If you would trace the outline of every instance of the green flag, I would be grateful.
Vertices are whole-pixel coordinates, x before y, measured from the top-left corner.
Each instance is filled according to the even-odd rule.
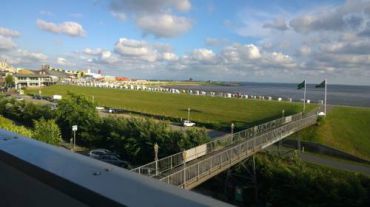
[[[297,89],[299,90],[300,89],[305,88],[305,79],[303,82],[297,85]]]
[[[326,81],[325,80],[323,81],[319,84],[314,87],[318,88],[324,88],[326,84]]]

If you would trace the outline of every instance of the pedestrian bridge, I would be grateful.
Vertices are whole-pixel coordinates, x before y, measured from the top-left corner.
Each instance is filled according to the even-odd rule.
[[[317,114],[304,115],[299,113],[294,115],[280,118],[242,131],[215,139],[209,142],[176,154],[168,156],[131,170],[137,173],[158,179],[166,183],[171,184],[186,189],[191,189],[256,153],[287,137],[292,134],[316,123],[317,121]]]

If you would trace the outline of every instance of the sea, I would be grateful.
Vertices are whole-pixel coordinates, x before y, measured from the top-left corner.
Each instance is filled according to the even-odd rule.
[[[257,83],[245,82],[236,84],[234,83],[219,85],[186,85],[172,86],[170,87],[182,90],[192,90],[221,92],[228,93],[238,93],[253,96],[270,96],[276,99],[276,98],[280,97],[284,99],[292,98],[295,101],[303,100],[303,89],[297,90],[297,84],[285,83]],[[370,107],[370,86],[341,85],[327,84],[327,104],[336,105]],[[320,103],[324,98],[324,88],[315,88],[315,85],[307,84],[306,93],[306,99],[311,101],[311,103]]]

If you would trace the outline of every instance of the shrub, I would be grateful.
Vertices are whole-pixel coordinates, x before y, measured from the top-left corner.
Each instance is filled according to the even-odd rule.
[[[41,119],[39,120],[34,122],[34,132],[33,137],[37,140],[50,144],[57,145],[62,141],[61,137],[61,133],[59,128],[55,121],[56,120],[49,120]]]

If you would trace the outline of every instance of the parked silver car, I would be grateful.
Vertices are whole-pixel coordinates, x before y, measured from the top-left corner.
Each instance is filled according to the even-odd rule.
[[[106,162],[120,167],[127,168],[127,169],[131,168],[130,164],[126,161],[121,160],[118,154],[114,153],[109,150],[105,149],[96,149],[92,150],[88,153],[90,157]]]

